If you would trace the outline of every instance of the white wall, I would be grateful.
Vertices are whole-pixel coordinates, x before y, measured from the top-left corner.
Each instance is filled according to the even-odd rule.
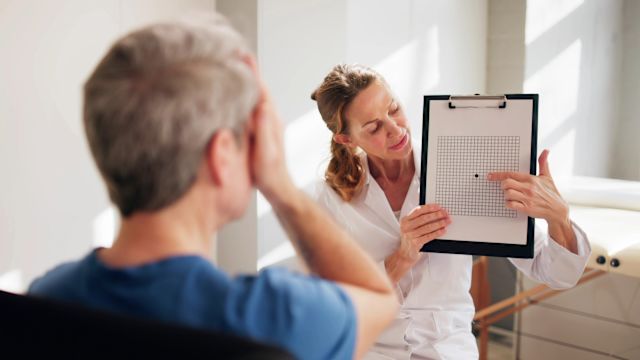
[[[225,226],[217,235],[213,257],[218,265],[226,271],[233,274],[242,273],[254,273],[257,269],[257,254],[258,250],[257,239],[257,202],[256,191],[253,191],[249,204],[243,217],[232,223]],[[257,18],[258,0],[218,0],[216,4],[216,10],[227,17],[232,24],[245,38],[251,50],[255,53],[257,49]]]
[[[489,0],[488,5],[487,63],[487,76],[486,81],[488,94],[505,94],[522,93],[523,89],[525,61],[525,44],[526,0]],[[515,289],[516,269],[506,258],[489,257],[488,275],[491,286],[491,298],[494,303],[514,295]],[[492,326],[509,330],[513,329],[514,316],[510,315],[497,322]]]
[[[116,217],[110,208],[106,192],[88,151],[81,122],[81,86],[109,44],[126,31],[147,22],[176,15],[191,10],[214,10],[216,0],[191,0],[178,2],[170,0],[122,0],[20,1],[0,0],[0,105],[0,162],[3,166],[0,175],[0,286],[20,291],[35,277],[59,262],[77,258],[85,254],[96,244],[110,244]]]
[[[258,16],[258,57],[263,76],[271,91],[280,113],[286,125],[285,137],[288,166],[296,184],[310,190],[313,179],[317,177],[320,163],[325,156],[324,148],[328,145],[329,132],[315,113],[310,94],[320,82],[325,74],[333,65],[346,57],[346,40],[345,36],[347,19],[346,4],[343,0],[311,1],[273,0],[268,2],[260,2]],[[259,194],[258,199],[258,267],[291,258],[294,252],[268,203]]]
[[[634,0],[612,0],[608,1],[586,0],[528,0],[527,4],[525,92],[540,92],[540,147],[550,147],[551,172],[557,177],[576,175],[608,177],[612,176],[640,180],[640,144],[636,139],[640,131],[640,122],[634,108],[640,99],[640,53],[638,49],[640,29],[637,20],[640,16],[640,3]],[[640,354],[637,344],[639,319],[638,294],[640,283],[638,279],[621,275],[608,274],[528,308],[521,313],[518,340],[517,358],[528,359],[562,358],[581,359],[638,358]],[[524,289],[532,287],[533,283],[525,278]]]
[[[463,94],[485,92],[487,1],[429,1],[407,0],[394,1],[336,0],[271,0],[259,3],[258,53],[260,65],[286,124],[286,149],[289,168],[297,184],[310,192],[321,177],[329,154],[330,133],[325,126],[310,95],[334,65],[342,62],[366,64],[380,70],[404,104],[415,138],[420,139],[422,116],[422,94],[458,93]],[[293,251],[268,204],[259,195],[258,202],[258,241],[259,267],[281,262],[291,264]]]
[[[633,180],[640,180],[640,142],[637,138],[640,134],[640,117],[637,107],[640,101],[640,1],[634,0],[625,0],[623,8],[623,24],[624,32],[622,40],[623,47],[622,71],[623,75],[621,89],[621,106],[619,122],[616,133],[615,159],[623,159],[623,161],[612,161],[612,177]]]
[[[503,94],[522,93],[523,89],[525,60],[525,44],[526,0],[489,0],[488,9],[487,59],[487,94]]]
[[[583,175],[607,177],[613,157],[614,130],[619,117],[622,55],[623,47],[622,0],[601,1],[585,0],[536,0],[527,2],[527,17],[525,34],[526,58],[524,92],[540,93],[539,124],[539,148],[551,148],[550,159],[551,169],[555,176]]]

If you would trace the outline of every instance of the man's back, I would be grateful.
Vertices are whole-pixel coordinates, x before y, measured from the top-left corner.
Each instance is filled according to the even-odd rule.
[[[296,275],[281,269],[271,269],[254,276],[229,277],[200,256],[176,256],[140,266],[121,268],[111,268],[101,261],[97,251],[93,251],[80,261],[60,265],[32,284],[29,290],[32,295],[48,297],[110,311],[232,333],[281,346],[299,358],[352,358],[355,340],[356,322],[351,302],[346,294],[335,284],[319,279]]]

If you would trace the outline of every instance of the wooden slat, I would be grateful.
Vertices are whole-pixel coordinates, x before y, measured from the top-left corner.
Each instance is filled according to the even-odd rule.
[[[522,292],[488,307],[477,312],[474,318],[476,320],[485,318],[497,312],[504,311],[504,309],[524,300],[526,302],[517,306],[507,314],[499,317],[496,321],[516,311],[518,311],[528,306],[533,302],[542,300],[562,292],[566,290],[555,290],[550,288],[545,285],[538,285],[538,286]],[[588,269],[583,275],[576,285],[577,286],[601,275],[605,273],[604,271],[592,269]]]

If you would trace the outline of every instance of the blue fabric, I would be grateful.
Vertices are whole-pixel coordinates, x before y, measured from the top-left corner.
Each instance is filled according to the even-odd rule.
[[[267,269],[254,276],[229,277],[205,259],[197,256],[181,256],[130,268],[109,268],[99,260],[95,250],[82,260],[58,266],[31,284],[29,294],[82,304],[103,310],[179,323],[195,327],[228,332],[279,346],[301,359],[352,359],[354,350],[356,333],[356,318],[353,306],[347,294],[335,284],[318,278],[300,275],[281,269]]]

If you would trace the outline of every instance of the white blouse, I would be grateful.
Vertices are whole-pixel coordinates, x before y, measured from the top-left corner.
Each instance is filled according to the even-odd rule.
[[[422,253],[421,258],[399,282],[396,291],[401,308],[396,319],[381,336],[366,359],[464,359],[478,358],[476,342],[470,328],[475,310],[470,293],[472,256],[435,253]],[[318,189],[318,201],[355,239],[384,270],[384,260],[397,249],[400,239],[399,221],[390,206],[383,191],[369,172],[366,154],[361,154],[366,173],[364,191],[350,202],[344,202],[335,191],[322,181]],[[567,288],[575,285],[584,270],[591,251],[586,235],[576,224],[572,224],[577,238],[578,254],[574,254],[550,239],[547,233],[536,226],[534,251],[534,259],[509,259],[517,268],[531,278],[554,288]],[[413,141],[414,147],[413,151],[416,171],[400,212],[400,219],[419,205],[420,150],[414,146],[417,142]]]

